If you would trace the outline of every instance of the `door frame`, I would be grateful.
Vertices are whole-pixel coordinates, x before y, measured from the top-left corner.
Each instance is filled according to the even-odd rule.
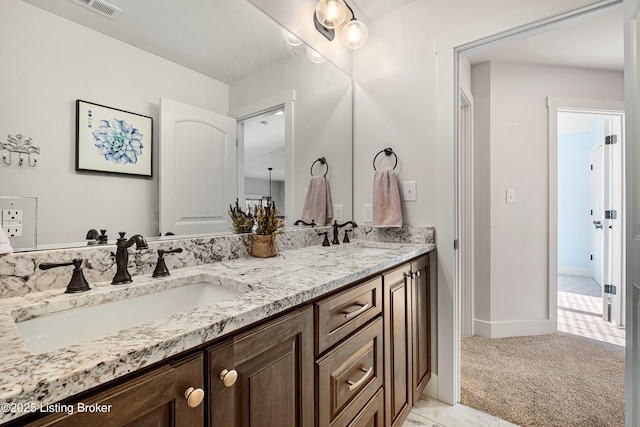
[[[291,213],[296,205],[294,198],[295,194],[293,183],[295,169],[294,156],[295,149],[294,122],[295,90],[288,90],[262,100],[235,109],[229,112],[229,116],[235,118],[237,122],[263,113],[284,106],[285,146],[285,207],[284,212],[289,213],[285,218],[285,225],[290,226],[294,225]],[[244,163],[244,142],[243,133],[237,138],[238,160],[238,196],[241,206],[244,206],[244,168],[240,165]],[[242,128],[239,132],[243,132]]]
[[[461,87],[460,92],[460,143],[461,147],[459,162],[461,193],[465,200],[460,206],[461,222],[460,228],[461,236],[460,241],[461,261],[464,265],[461,265],[461,337],[473,336],[475,312],[474,307],[475,268],[474,257],[474,225],[475,221],[474,204],[474,156],[473,133],[473,96]]]
[[[436,196],[436,221],[439,237],[437,275],[437,330],[438,334],[437,353],[437,398],[445,403],[458,404],[460,397],[460,327],[461,258],[460,251],[456,250],[460,227],[460,208],[465,198],[461,198],[460,185],[459,156],[460,150],[459,119],[460,62],[463,54],[532,35],[551,25],[559,25],[571,18],[621,4],[623,0],[598,0],[585,4],[585,0],[541,0],[508,14],[497,15],[489,22],[483,22],[440,37],[435,42],[438,81],[437,94],[437,142],[436,153],[438,190]]]
[[[549,195],[548,203],[549,207],[548,216],[549,220],[548,237],[549,246],[548,255],[549,319],[550,334],[557,332],[558,282],[558,112],[588,113],[612,116],[619,116],[624,123],[625,113],[625,103],[621,101],[606,101],[551,97],[547,97],[547,104],[548,109],[549,173],[548,189]],[[624,305],[624,277],[619,287]],[[621,160],[621,168],[624,175],[624,154]],[[624,249],[623,248],[620,262],[624,262]],[[624,198],[620,210],[624,213]],[[624,233],[622,233],[622,247],[624,248]],[[622,134],[620,143],[624,144]]]

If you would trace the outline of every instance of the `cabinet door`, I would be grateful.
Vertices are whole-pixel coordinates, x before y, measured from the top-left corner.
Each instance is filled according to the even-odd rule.
[[[314,423],[314,402],[313,311],[310,307],[304,310],[276,320],[240,336],[209,350],[209,382],[210,397],[209,426],[242,427],[312,427]],[[228,381],[225,385],[221,375],[225,371],[238,373],[236,382]]]
[[[140,376],[78,401],[63,405],[72,405],[73,411],[59,412],[51,416],[33,422],[30,427],[43,426],[85,427],[89,426],[112,427],[166,427],[192,427],[204,425],[204,406],[203,402],[194,408],[188,406],[185,396],[185,391],[192,387],[196,389],[203,389],[203,361],[202,352],[197,355],[160,367]]]
[[[385,361],[385,425],[389,427],[401,425],[411,409],[412,403],[412,364],[411,305],[411,290],[410,265],[408,264],[384,275],[383,280],[384,291]]]
[[[411,269],[412,273],[412,308],[413,368],[413,402],[417,401],[428,382],[431,376],[431,333],[430,310],[430,281],[429,254],[412,263]]]

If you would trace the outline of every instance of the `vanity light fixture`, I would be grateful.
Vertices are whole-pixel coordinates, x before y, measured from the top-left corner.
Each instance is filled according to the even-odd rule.
[[[309,59],[314,63],[319,64],[324,62],[325,58],[320,54],[316,51],[308,46],[306,46],[306,54]]]
[[[317,6],[314,16],[314,23],[317,30],[326,38],[331,42],[335,36],[335,31],[338,31],[341,42],[345,47],[352,49],[358,49],[365,43],[368,37],[368,28],[364,23],[356,18],[352,8],[344,0],[320,0]],[[351,15],[351,19],[341,27],[334,24],[341,15],[342,5],[344,5]],[[328,15],[335,17],[331,19],[327,19]],[[343,17],[340,22],[345,21]]]
[[[284,28],[281,28],[281,36],[289,46],[295,47],[299,46],[302,44],[302,40],[297,37],[293,34]]]

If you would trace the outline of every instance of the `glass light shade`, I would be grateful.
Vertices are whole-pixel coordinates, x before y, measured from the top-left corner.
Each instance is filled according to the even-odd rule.
[[[366,25],[362,22],[354,19],[347,23],[341,28],[340,33],[340,39],[343,45],[351,49],[357,49],[361,47],[366,41],[368,37],[368,29]]]
[[[306,54],[309,59],[313,62],[318,64],[324,62],[325,58],[320,54],[313,49],[308,46],[306,46]]]
[[[302,40],[301,40],[293,34],[287,30],[283,28],[281,28],[281,35],[285,42],[291,46],[298,46],[302,44]]]
[[[347,14],[347,8],[343,0],[319,0],[316,9],[316,17],[323,26],[327,28],[332,29],[337,27],[344,22]]]

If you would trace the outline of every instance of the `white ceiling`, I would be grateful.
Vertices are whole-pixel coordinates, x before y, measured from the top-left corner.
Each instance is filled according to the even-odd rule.
[[[147,0],[107,0],[111,4],[123,10],[122,14],[114,20],[82,6],[83,0],[22,0],[38,7],[184,66],[225,83],[231,83],[267,66],[278,62],[291,55],[289,47],[281,37],[279,25],[247,0],[191,0],[187,1]]]
[[[623,71],[624,65],[623,26],[622,6],[618,5],[599,12],[589,14],[562,24],[553,29],[540,34],[473,54],[469,56],[471,63],[475,64],[487,61],[551,65],[607,70]]]

